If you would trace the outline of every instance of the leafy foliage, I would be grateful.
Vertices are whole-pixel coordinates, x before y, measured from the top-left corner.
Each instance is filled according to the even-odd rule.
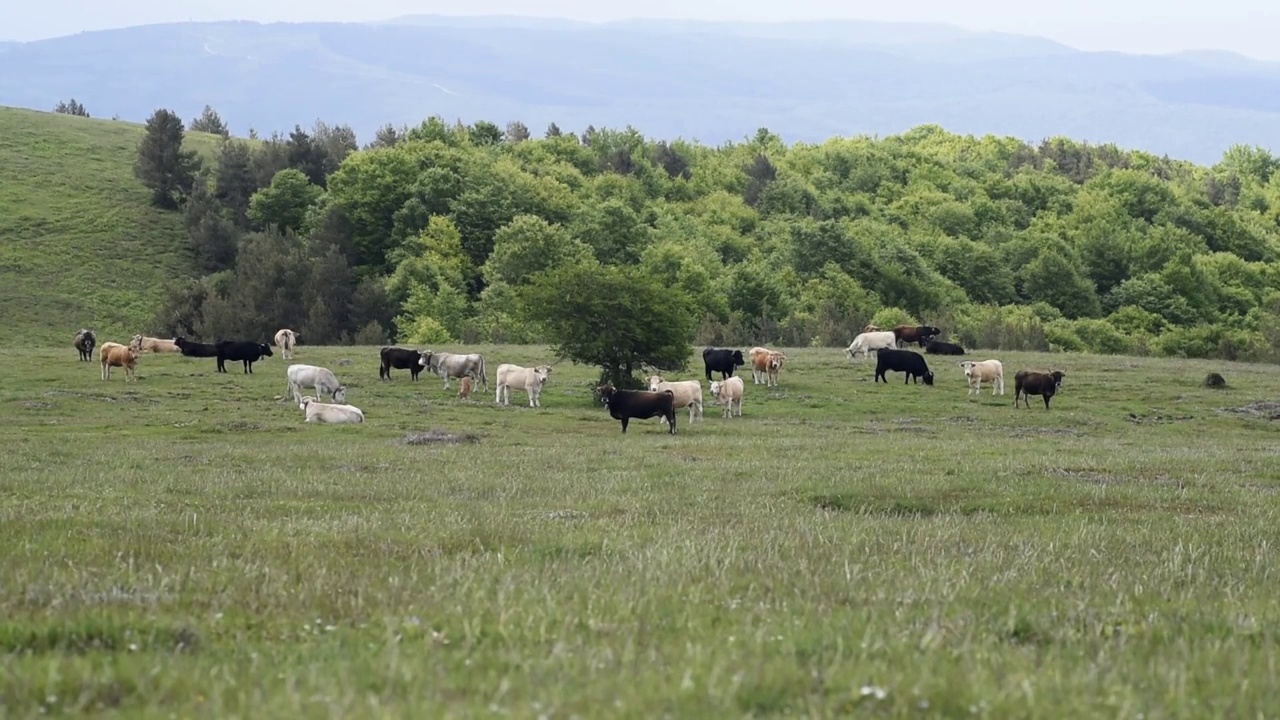
[[[159,207],[174,208],[190,193],[200,161],[194,151],[183,148],[184,132],[182,121],[176,114],[164,109],[158,109],[146,122],[146,134],[139,145],[135,176],[153,192],[153,203]]]

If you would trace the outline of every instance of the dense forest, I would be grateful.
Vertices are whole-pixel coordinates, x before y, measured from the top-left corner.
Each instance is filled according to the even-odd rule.
[[[324,125],[265,139],[228,138],[206,163],[181,147],[184,127],[178,116],[161,109],[150,119],[136,170],[158,204],[184,213],[193,252],[206,276],[174,285],[152,331],[199,337],[268,337],[277,327],[294,327],[309,344],[564,342],[565,333],[644,335],[632,326],[659,322],[691,343],[846,346],[865,324],[926,323],[944,328],[948,339],[974,348],[1076,351],[1271,360],[1280,328],[1280,161],[1261,148],[1235,146],[1213,167],[1055,137],[1034,146],[1013,138],[959,136],[928,125],[888,138],[851,137],[791,146],[764,128],[749,139],[716,147],[646,138],[639,131],[586,128],[580,135],[550,126],[539,140],[522,123],[449,123],[435,116],[412,128],[386,127],[363,149],[349,128]],[[227,135],[215,111],[209,108],[192,126]]]

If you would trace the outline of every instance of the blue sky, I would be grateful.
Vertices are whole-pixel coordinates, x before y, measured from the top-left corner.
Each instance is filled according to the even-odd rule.
[[[1196,49],[1220,49],[1280,61],[1280,10],[1274,0],[1076,0],[1052,3],[1021,0],[900,0],[891,3],[836,0],[646,0],[641,4],[587,0],[472,0],[465,4],[435,0],[184,0],[43,0],[31,3],[17,3],[5,10],[0,39],[30,40],[100,29],[158,22],[241,19],[265,21],[373,21],[410,13],[539,15],[594,20],[645,17],[752,20],[795,20],[836,18],[944,22],[976,30],[995,30],[1044,36],[1083,49],[1151,53]]]

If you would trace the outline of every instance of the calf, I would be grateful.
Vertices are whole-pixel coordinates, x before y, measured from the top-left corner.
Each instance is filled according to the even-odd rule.
[[[274,337],[274,341],[277,346],[281,348],[282,354],[282,358],[286,360],[293,358],[293,351],[296,345],[297,339],[297,334],[290,329],[279,329]]]
[[[925,351],[927,354],[950,355],[964,355],[965,351],[963,347],[959,345],[940,341],[931,340],[925,346]]]
[[[305,415],[305,422],[312,423],[343,424],[364,423],[364,414],[360,409],[350,405],[321,403],[315,398],[311,396],[301,397],[299,408],[303,410]]]
[[[457,397],[458,399],[469,400],[472,390],[472,381],[470,377],[464,377],[460,383],[460,388]]]
[[[299,364],[294,364],[287,367],[287,392],[291,393],[295,402],[301,402],[302,396],[301,389],[314,389],[318,400],[323,398],[326,394],[330,395],[335,403],[345,403],[346,389],[338,380],[333,372],[326,368],[311,365]]]
[[[175,346],[178,347],[182,355],[188,357],[198,357],[202,358],[211,357],[217,357],[217,348],[212,344],[193,342],[186,339],[180,336],[174,339]]]
[[[997,394],[997,387],[1000,394],[1004,394],[1003,375],[1003,367],[1001,361],[990,359],[981,362],[969,361],[964,361],[957,363],[963,369],[969,385],[969,394],[980,394],[981,383],[985,380],[992,385],[992,395]]]
[[[736,367],[746,365],[741,350],[735,350],[707,347],[702,353],[707,381],[712,381],[712,372],[720,372],[723,380],[733,376]]]
[[[924,347],[927,341],[934,336],[941,334],[941,330],[935,327],[929,326],[916,326],[900,325],[894,327],[892,331],[895,336],[895,341],[900,348],[903,343],[918,343],[919,346]]]
[[[877,352],[877,364],[875,374],[875,381],[883,380],[887,385],[886,371],[904,372],[904,384],[914,381],[918,384],[921,377],[926,385],[933,385],[934,375],[928,368],[923,356],[913,351],[892,349],[883,349]]]
[[[101,377],[104,382],[109,380],[112,367],[123,367],[126,375],[125,381],[128,382],[131,378],[136,382],[136,364],[139,354],[139,350],[132,346],[127,346],[112,342],[106,342],[100,348]]]
[[[244,373],[252,373],[252,364],[266,357],[272,357],[272,351],[268,344],[248,341],[233,341],[223,340],[215,344],[218,372],[226,372],[225,365],[226,360],[243,361]]]
[[[1049,409],[1050,400],[1059,390],[1065,374],[1063,371],[1055,371],[1047,373],[1024,370],[1020,370],[1015,375],[1015,408],[1018,407],[1019,397],[1022,397],[1026,407],[1029,408],[1029,396],[1038,395],[1042,396],[1046,410]]]
[[[648,389],[653,392],[672,391],[674,398],[674,408],[679,409],[687,407],[689,411],[690,424],[694,422],[695,418],[703,418],[703,398],[701,381],[693,380],[670,382],[659,376],[651,376],[646,378]]]
[[[507,363],[499,364],[496,373],[497,388],[495,398],[495,404],[509,405],[509,397],[511,388],[522,389],[527,393],[530,407],[540,407],[540,392],[547,381],[551,370],[551,366],[540,366],[529,368]],[[463,382],[470,382],[470,376],[463,377]]]
[[[423,354],[417,350],[395,347],[384,347],[379,350],[380,358],[380,364],[379,375],[380,379],[391,380],[390,369],[406,369],[410,371],[411,379],[416,381],[423,368],[422,360]]]
[[[744,393],[744,384],[741,378],[734,377],[723,381],[715,381],[711,383],[710,391],[718,400],[722,407],[722,416],[726,418],[732,417],[732,411],[735,404],[737,409],[736,416],[742,417],[742,404]]]
[[[72,345],[78,350],[80,361],[91,361],[93,350],[96,344],[96,337],[91,329],[82,329],[77,332]]]
[[[676,419],[674,393],[669,390],[658,392],[617,389],[610,384],[596,388],[603,403],[607,406],[612,417],[621,421],[622,431],[625,435],[630,418],[647,419],[655,417],[664,417],[669,427],[669,434],[676,434]]]

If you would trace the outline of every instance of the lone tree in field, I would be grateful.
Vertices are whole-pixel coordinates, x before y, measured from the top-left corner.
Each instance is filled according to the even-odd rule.
[[[181,119],[171,111],[164,109],[157,109],[146,123],[146,134],[140,143],[138,156],[134,169],[136,177],[153,192],[153,204],[160,207],[176,208],[181,200],[190,195],[196,172],[201,165],[195,151],[183,150],[184,129]]]
[[[59,102],[54,109],[55,113],[74,115],[88,118],[90,115],[84,106],[73,98],[65,102]]]
[[[225,138],[229,137],[229,130],[226,124],[217,112],[210,105],[206,104],[200,116],[192,120],[189,126],[190,131],[195,132],[201,132],[219,135]]]
[[[521,309],[526,318],[542,330],[558,356],[601,368],[600,381],[622,388],[635,388],[641,385],[634,372],[646,367],[667,371],[684,369],[691,351],[690,340],[695,328],[692,304],[685,293],[638,267],[601,266],[594,263],[580,263],[534,275],[532,283],[519,289]]]

